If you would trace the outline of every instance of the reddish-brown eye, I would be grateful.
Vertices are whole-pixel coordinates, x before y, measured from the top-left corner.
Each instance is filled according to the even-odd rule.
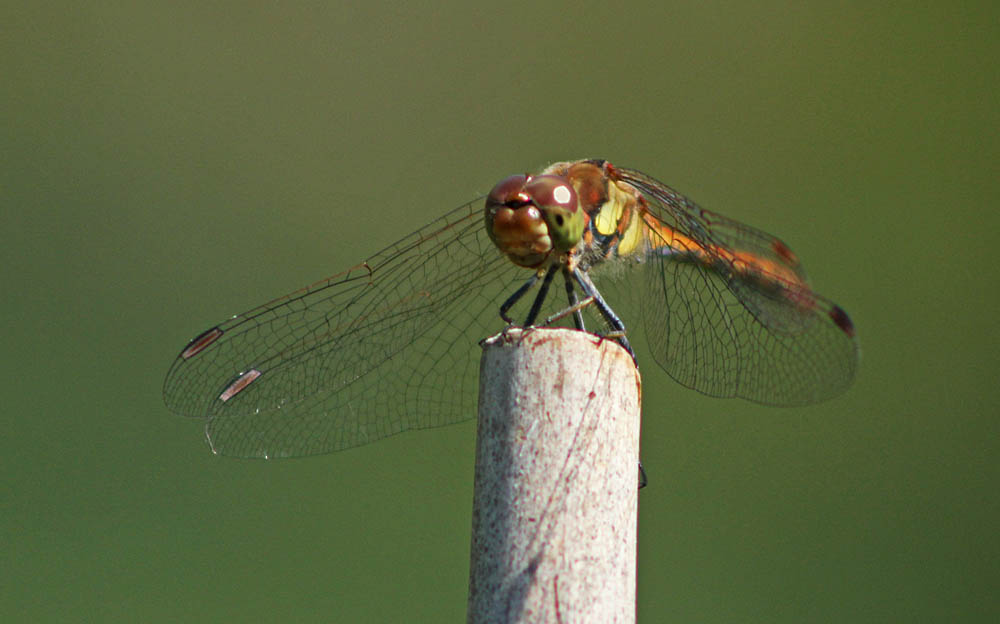
[[[536,206],[551,208],[561,208],[571,213],[577,211],[577,199],[575,191],[570,183],[564,177],[553,175],[540,175],[529,178],[524,187],[524,193],[529,196]]]
[[[528,176],[521,174],[510,176],[496,184],[490,192],[486,200],[487,207],[503,205],[513,201],[517,201],[525,186]],[[520,203],[527,203],[528,197],[524,196],[520,198]]]

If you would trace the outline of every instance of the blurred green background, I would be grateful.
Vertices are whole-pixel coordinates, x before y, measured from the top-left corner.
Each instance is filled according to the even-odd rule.
[[[245,2],[9,3],[0,10],[0,193],[3,246],[2,446],[0,616],[3,621],[462,621],[465,613],[475,423],[403,435],[339,454],[292,461],[238,461],[211,455],[198,422],[172,416],[162,405],[160,387],[169,364],[189,337],[221,319],[349,266],[454,207],[488,190],[499,178],[562,159],[601,157],[647,172],[716,210],[783,237],[800,255],[818,288],[852,313],[863,347],[861,374],[847,395],[808,409],[773,409],[701,396],[674,383],[644,355],[643,457],[653,483],[641,494],[638,611],[642,622],[985,622],[1000,619],[1000,430],[998,414],[998,207],[1000,9],[993,3],[771,2],[734,8],[733,3],[515,3],[473,8],[467,4]]]

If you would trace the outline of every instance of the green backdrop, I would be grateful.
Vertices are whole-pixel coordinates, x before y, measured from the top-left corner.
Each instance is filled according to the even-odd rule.
[[[475,424],[407,434],[339,454],[293,461],[238,461],[211,456],[199,423],[169,415],[159,396],[164,373],[186,340],[215,321],[347,267],[488,188],[501,177],[566,158],[601,157],[650,173],[713,209],[779,235],[799,253],[818,288],[852,313],[862,344],[861,374],[848,394],[816,407],[782,410],[705,397],[676,385],[644,355],[643,458],[653,483],[640,497],[638,615],[642,622],[985,622],[1000,619],[997,304],[998,162],[1000,14],[994,3],[773,2],[736,8],[730,3],[564,4],[353,4],[244,2],[21,3],[0,8],[0,216],[3,304],[2,390],[0,619],[4,621],[462,621],[465,612]]]

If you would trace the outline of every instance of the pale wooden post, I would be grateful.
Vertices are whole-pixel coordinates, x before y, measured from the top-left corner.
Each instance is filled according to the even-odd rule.
[[[486,341],[481,362],[468,622],[477,624],[527,622],[602,623],[635,621],[637,500],[641,383],[631,357],[615,341],[568,329],[511,329]]]

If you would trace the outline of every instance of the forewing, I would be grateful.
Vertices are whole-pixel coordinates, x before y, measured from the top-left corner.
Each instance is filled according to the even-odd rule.
[[[176,359],[163,385],[167,407],[180,414],[207,418],[206,432],[215,453],[248,457],[285,457],[325,453],[367,443],[405,430],[438,426],[470,418],[476,414],[478,340],[503,326],[497,312],[502,294],[527,276],[499,254],[483,229],[481,201],[472,202],[456,209],[349,270],[230,319],[195,338]]]

